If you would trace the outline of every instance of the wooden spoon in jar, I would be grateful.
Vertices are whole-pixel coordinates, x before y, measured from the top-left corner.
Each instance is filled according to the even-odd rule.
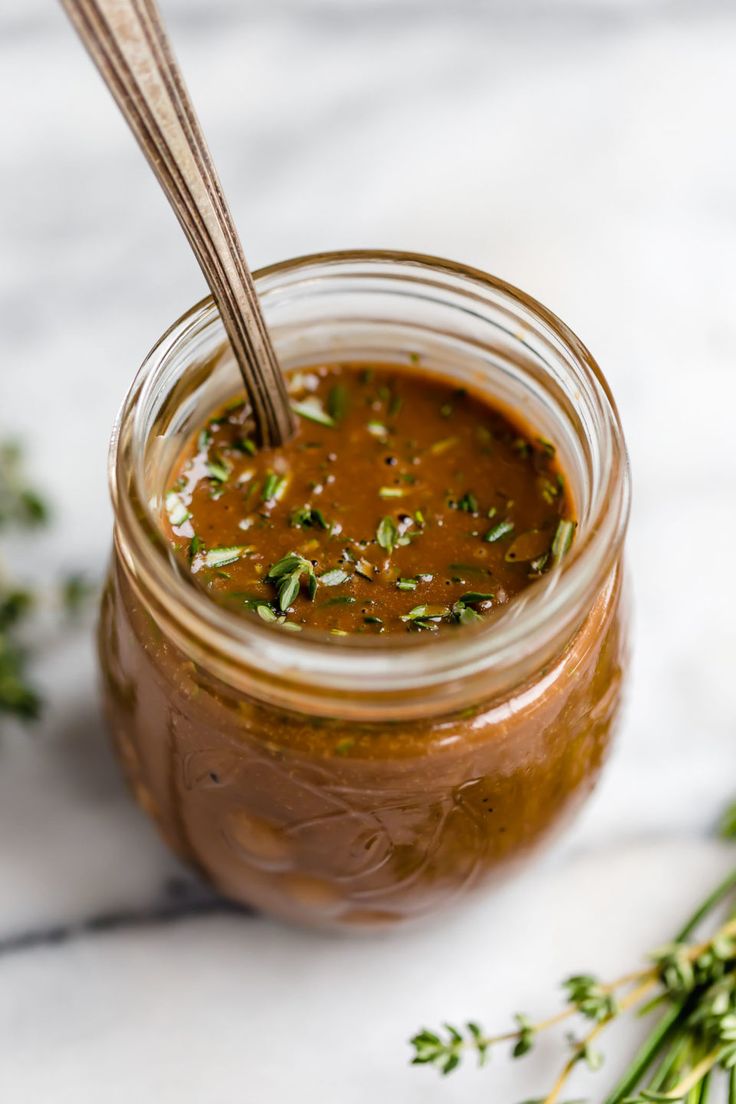
[[[294,420],[285,385],[262,314],[255,289],[220,183],[154,0],[60,0],[137,139],[184,230],[212,292],[242,374],[255,422],[255,435],[263,446],[277,446],[290,438],[294,431]]]

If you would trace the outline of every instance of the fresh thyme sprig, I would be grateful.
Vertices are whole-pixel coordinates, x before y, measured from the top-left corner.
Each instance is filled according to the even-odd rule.
[[[413,1064],[434,1066],[445,1075],[455,1070],[467,1053],[474,1053],[479,1065],[485,1065],[495,1047],[510,1043],[513,1059],[530,1053],[540,1033],[577,1018],[589,1026],[580,1038],[568,1034],[569,1055],[548,1095],[523,1104],[584,1104],[561,1099],[571,1073],[580,1061],[597,1070],[604,1061],[595,1043],[611,1022],[632,1009],[643,1015],[658,1007],[663,1013],[621,1080],[606,1097],[603,1104],[652,1104],[656,1102],[708,1104],[718,1070],[725,1079],[728,1104],[736,1104],[736,868],[696,910],[672,942],[650,954],[651,965],[606,984],[589,974],[570,976],[563,984],[565,1007],[558,1013],[537,1023],[518,1013],[515,1028],[498,1035],[489,1035],[474,1021],[462,1027],[446,1023],[441,1031],[423,1029],[412,1038]],[[693,932],[710,913],[726,905],[728,918],[705,941],[693,942]],[[732,838],[736,821],[736,805],[722,818],[723,835]]]

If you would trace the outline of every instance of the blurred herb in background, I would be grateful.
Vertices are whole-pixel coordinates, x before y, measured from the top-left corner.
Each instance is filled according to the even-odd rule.
[[[0,531],[13,525],[27,527],[45,523],[48,519],[48,507],[40,494],[28,485],[23,466],[22,451],[17,443],[0,443]]]
[[[0,553],[0,715],[9,714],[25,719],[36,718],[40,711],[40,698],[28,675],[28,653],[23,641],[23,630],[35,602],[35,595],[31,590],[18,586],[11,577]],[[0,444],[0,534],[13,530],[31,529],[45,523],[48,518],[48,509],[42,497],[27,482],[23,468],[21,449],[15,443]]]
[[[13,716],[22,720],[33,720],[39,716],[41,701],[28,668],[31,655],[26,642],[32,614],[43,606],[62,610],[69,618],[77,618],[88,606],[89,598],[96,593],[97,587],[82,574],[75,572],[49,586],[31,588],[19,585],[6,563],[0,547],[0,722],[4,716]],[[49,510],[45,500],[29,483],[24,467],[22,450],[15,442],[0,443],[0,537],[12,534],[20,538],[22,548],[23,535],[46,524],[49,519]]]

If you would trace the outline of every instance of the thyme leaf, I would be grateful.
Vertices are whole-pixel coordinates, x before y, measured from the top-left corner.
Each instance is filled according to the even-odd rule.
[[[331,388],[328,395],[327,404],[328,415],[332,418],[334,424],[341,422],[347,414],[349,407],[349,394],[345,385],[341,383],[337,383]]]
[[[389,516],[384,516],[377,527],[376,535],[376,539],[380,547],[381,547],[391,555],[398,542],[400,534],[399,529],[393,518]]]
[[[561,519],[558,524],[551,546],[551,555],[554,562],[558,564],[571,547],[576,527],[576,522],[569,520]]]
[[[313,601],[318,584],[313,564],[297,553],[291,552],[272,565],[266,578],[276,583],[279,609],[283,612],[287,612],[300,591],[303,578],[306,577],[310,597]]]
[[[325,410],[320,400],[315,397],[311,397],[301,401],[292,401],[291,406],[293,411],[301,417],[323,426],[333,429],[336,423],[334,418]]]
[[[292,527],[299,528],[317,528],[328,531],[330,527],[321,510],[314,508],[309,505],[296,508],[290,515],[290,523]]]
[[[514,523],[508,519],[500,521],[485,533],[483,540],[488,543],[494,543],[510,533],[514,530]]]
[[[213,568],[219,568],[236,562],[241,556],[244,550],[242,546],[231,546],[229,547],[219,547],[213,548],[206,552],[204,556],[204,563],[206,567]]]
[[[343,570],[339,568],[331,569],[319,576],[319,582],[323,585],[330,587],[340,585],[349,580],[350,576]]]

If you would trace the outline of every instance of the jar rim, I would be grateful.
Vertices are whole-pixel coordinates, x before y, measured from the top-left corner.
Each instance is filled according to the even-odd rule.
[[[276,695],[299,684],[297,699],[301,708],[324,708],[325,693],[344,702],[351,698],[396,704],[397,695],[441,696],[450,701],[450,686],[478,685],[484,671],[510,669],[521,653],[530,654],[545,640],[560,639],[578,624],[617,563],[627,525],[630,503],[630,479],[627,455],[617,408],[603,373],[583,343],[553,312],[518,288],[479,269],[431,255],[391,250],[349,250],[309,254],[271,264],[253,273],[264,304],[282,277],[317,275],[327,266],[330,273],[355,266],[368,272],[385,265],[389,276],[402,269],[460,281],[454,287],[470,294],[489,291],[529,313],[571,356],[594,397],[610,440],[612,459],[596,508],[560,566],[523,592],[495,622],[428,639],[412,634],[330,636],[322,632],[287,633],[256,618],[246,618],[213,602],[174,562],[145,495],[139,493],[135,507],[125,490],[134,482],[141,493],[139,474],[130,471],[132,455],[121,443],[134,428],[142,402],[155,386],[162,364],[208,325],[221,325],[212,296],[204,297],[170,326],[149,351],[124,400],[114,428],[110,447],[109,482],[116,519],[116,543],[133,575],[158,588],[160,608],[168,620],[188,617],[208,653],[226,654],[231,667],[260,668],[262,677],[270,673]]]

